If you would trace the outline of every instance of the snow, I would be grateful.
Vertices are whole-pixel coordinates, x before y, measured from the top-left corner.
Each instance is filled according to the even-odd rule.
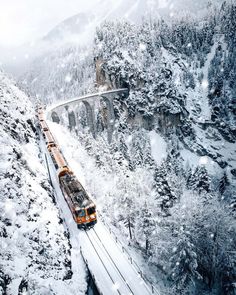
[[[142,51],[146,50],[146,44],[142,43],[139,44],[139,49]]]
[[[215,41],[212,47],[211,46],[211,50],[208,55],[207,53],[206,60],[202,69],[198,69],[199,73],[202,72],[203,76],[202,80],[199,86],[202,88],[197,91],[199,91],[199,95],[197,95],[197,100],[201,108],[201,115],[202,121],[209,120],[211,119],[211,112],[209,103],[208,98],[208,88],[209,84],[208,79],[208,74],[210,66],[210,64],[216,52],[217,46],[218,48],[219,42],[223,41],[222,37],[220,41]]]
[[[207,156],[202,156],[204,157],[200,157],[199,162],[200,165],[206,165],[208,163],[209,159]]]
[[[205,165],[207,170],[208,171],[210,175],[221,175],[221,169],[217,163],[213,161],[210,157],[206,156],[199,156],[195,154],[197,153],[191,152],[191,151],[184,148],[180,150],[180,152],[182,159],[183,157],[184,162],[184,166],[185,168],[190,167],[193,169],[194,169],[200,165]]]
[[[157,164],[158,165],[160,165],[163,160],[166,159],[167,155],[167,145],[163,137],[159,134],[153,130],[149,132],[150,141],[151,145],[151,152],[152,156]]]
[[[69,74],[65,77],[65,82],[69,83],[70,81],[71,83],[72,78]]]
[[[232,184],[235,179],[235,144],[223,139],[221,132],[227,140],[227,132],[219,131],[219,126],[210,120],[214,102],[210,107],[208,99],[209,90],[214,97],[216,89],[209,89],[209,83],[214,82],[211,62],[217,52],[218,41],[211,47],[208,41],[215,30],[208,20],[200,24],[187,17],[182,23],[184,31],[176,29],[151,17],[145,21],[141,27],[121,22],[104,23],[97,31],[98,45],[94,53],[83,54],[73,49],[68,53],[55,53],[45,59],[43,68],[30,73],[34,76],[41,76],[31,90],[47,100],[54,101],[70,97],[76,97],[69,102],[76,102],[80,94],[92,92],[94,77],[94,57],[99,57],[103,63],[104,79],[109,80],[109,87],[120,84],[125,80],[130,86],[130,96],[123,102],[119,101],[121,116],[114,129],[114,140],[109,148],[106,142],[106,128],[98,131],[96,141],[88,132],[88,128],[82,128],[78,125],[71,135],[63,128],[54,124],[49,125],[58,137],[59,144],[75,173],[97,204],[100,218],[105,220],[118,235],[118,240],[137,248],[140,253],[138,263],[144,265],[145,273],[155,281],[161,280],[157,268],[165,270],[165,277],[173,275],[173,284],[177,280],[178,272],[182,265],[182,261],[176,259],[178,255],[185,256],[185,250],[181,251],[181,240],[188,243],[189,238],[197,251],[199,258],[192,261],[192,268],[200,262],[202,269],[208,269],[208,263],[204,264],[204,257],[200,258],[203,245],[201,231],[197,232],[198,224],[204,225],[202,229],[214,223],[214,218],[219,210],[217,200],[224,199],[220,207],[224,210],[229,206],[233,195]],[[85,244],[81,248],[84,256],[96,273],[97,279],[102,280],[107,291],[116,293],[120,289],[124,292],[128,292],[106,251],[94,232],[78,234],[70,215],[63,211],[71,236],[73,261],[79,261],[72,264],[74,280],[79,272],[81,255],[78,245]],[[37,211],[37,206],[31,204],[32,217],[39,212],[38,224],[43,227],[50,217],[50,210],[43,208]],[[210,192],[199,190],[205,186],[197,178],[187,182],[197,168],[204,172],[203,176],[208,181],[209,174]],[[17,225],[17,206],[13,206],[9,198],[6,212],[13,223]],[[201,224],[201,216],[205,216],[207,204],[199,211],[198,204],[207,200],[214,210]],[[114,273],[113,282],[99,263],[97,252],[103,257],[110,272]],[[97,223],[95,228],[110,251],[109,239]],[[226,188],[219,187],[225,174],[230,175],[225,194],[221,192]],[[133,7],[128,0],[127,15],[131,16],[132,9],[136,10],[141,1],[137,1]],[[106,10],[103,15],[115,12],[124,1],[116,1],[115,11]],[[227,76],[231,60],[225,58],[224,69]],[[27,223],[29,233],[36,230],[34,221]],[[49,228],[57,224],[57,214],[53,214]],[[12,168],[6,164],[7,156],[2,165],[4,173]],[[64,125],[68,125],[67,113],[63,112],[62,117]],[[226,97],[222,101],[222,106],[230,105],[230,98]],[[223,58],[228,57],[225,53],[218,68],[220,73],[223,69]],[[27,170],[34,175],[34,165],[27,165]],[[22,176],[28,184],[31,176],[23,173]],[[129,237],[128,226],[131,222],[133,238]],[[206,228],[205,238],[213,238],[210,231]],[[20,157],[25,162],[31,162],[34,157],[27,159],[24,155]],[[97,15],[90,22],[91,26],[100,19]],[[168,195],[173,193],[173,203],[168,201]],[[162,198],[171,208],[165,210]],[[90,235],[96,246],[94,250],[89,239]],[[190,287],[189,293],[202,292]],[[185,32],[186,24],[186,33],[180,41],[179,33]],[[16,192],[12,187],[8,192],[14,196]],[[195,283],[194,275],[190,274],[190,282]],[[130,110],[135,114],[135,119],[128,115]],[[170,122],[164,119],[170,111]],[[215,242],[208,239],[206,247]],[[31,189],[38,191],[37,185],[32,185]],[[191,203],[191,198],[194,198],[195,210]],[[179,293],[174,290],[168,290],[170,294]],[[105,91],[105,86],[100,86],[99,91]],[[95,107],[95,113],[99,115],[99,108]],[[41,240],[46,239],[45,234],[41,234]],[[177,244],[175,255],[171,252]],[[59,207],[66,210],[66,203]],[[227,50],[228,44],[220,44]],[[227,120],[228,114],[221,116]],[[222,122],[220,127],[228,126]],[[54,241],[48,243],[54,247]],[[92,100],[92,96],[84,96]],[[167,41],[165,36],[171,36]],[[119,77],[115,82],[113,77]],[[163,91],[161,97],[157,94]],[[14,153],[11,149],[8,154]],[[189,275],[187,270],[184,276]],[[150,128],[155,129],[149,133]],[[189,227],[188,233],[185,226]],[[81,64],[76,62],[83,60]]]
[[[201,85],[204,90],[208,90],[208,86],[209,84],[208,80],[203,79]]]
[[[213,154],[217,153],[218,157],[218,159],[222,159],[228,163],[230,167],[235,168],[236,168],[236,156],[235,158],[236,150],[235,143],[232,143],[224,140],[223,138],[216,129],[212,129],[208,128],[208,130],[202,130],[199,126],[195,125],[194,128],[197,138],[197,142],[199,143],[205,148]],[[212,164],[212,159],[208,159],[210,164],[211,162]],[[211,140],[215,139],[213,144]]]
[[[148,287],[137,272],[136,270],[130,262],[122,251],[122,248],[119,248],[116,242],[112,238],[110,234],[106,229],[100,221],[99,223],[95,225],[94,230],[89,231],[88,234],[91,240],[95,241],[96,249],[101,257],[108,259],[108,264],[112,263],[111,273],[117,272],[119,268],[118,275],[115,280],[114,278],[115,285],[113,285],[113,289],[116,285],[122,294],[151,294],[150,286]],[[123,282],[124,278],[126,283]],[[86,249],[88,248],[86,243]],[[93,266],[96,267],[96,265]]]

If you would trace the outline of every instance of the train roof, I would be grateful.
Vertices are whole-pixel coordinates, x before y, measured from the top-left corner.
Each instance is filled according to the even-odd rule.
[[[51,157],[53,157],[53,159],[56,163],[58,167],[59,168],[66,167],[67,165],[67,163],[65,159],[58,148],[59,147],[53,147],[50,152],[51,153]]]
[[[64,185],[67,186],[67,190],[70,192],[70,196],[74,204],[78,206],[79,207],[88,207],[94,204],[92,200],[89,197],[87,193],[81,184],[78,180],[74,175],[68,175],[68,174],[63,177],[64,179]]]

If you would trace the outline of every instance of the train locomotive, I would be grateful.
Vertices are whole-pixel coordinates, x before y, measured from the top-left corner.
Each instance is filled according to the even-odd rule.
[[[39,106],[37,115],[39,120],[39,124],[49,152],[55,168],[57,170],[57,174],[61,190],[68,205],[74,219],[77,224],[78,228],[88,228],[92,226],[97,222],[96,211],[96,207],[94,203],[88,195],[86,191],[82,185],[74,174],[69,167],[52,134],[51,133],[45,120],[44,121],[43,109]]]

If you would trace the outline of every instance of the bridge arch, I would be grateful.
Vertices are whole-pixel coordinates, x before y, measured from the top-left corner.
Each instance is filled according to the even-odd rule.
[[[128,89],[124,88],[122,89],[118,89],[87,95],[80,97],[73,98],[58,104],[50,109],[51,117],[54,122],[68,124],[70,129],[79,130],[75,127],[79,124],[79,117],[78,104],[82,102],[85,107],[87,121],[90,131],[95,139],[96,138],[97,130],[95,120],[95,113],[94,108],[96,104],[96,100],[99,101],[99,100],[104,102],[106,106],[105,108],[107,111],[106,118],[108,137],[109,144],[112,140],[112,136],[114,128],[115,122],[115,114],[113,102],[114,99],[117,95],[123,97],[127,96],[129,93]]]
[[[81,104],[81,103],[85,106],[86,112],[87,124],[88,122],[89,129],[95,139],[96,137],[96,130],[95,126],[94,113],[93,108],[90,103],[84,100],[81,100],[76,103]],[[78,121],[78,108],[79,110],[78,104],[76,107],[75,104],[74,102],[72,106],[69,106],[69,104],[65,106],[67,112],[69,125],[69,129],[71,130],[75,128],[79,122]],[[73,106],[74,104],[74,108]]]
[[[52,121],[59,124],[60,123],[60,119],[58,113],[55,111],[53,111],[51,115],[51,117]]]

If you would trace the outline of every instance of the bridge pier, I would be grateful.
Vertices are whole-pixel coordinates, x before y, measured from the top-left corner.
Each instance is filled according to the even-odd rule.
[[[114,107],[112,101],[112,99],[105,96],[101,96],[102,100],[104,101],[106,105],[108,110],[107,117],[107,133],[108,143],[111,143],[112,139],[113,129],[114,131],[115,118]]]
[[[96,137],[96,132],[94,114],[94,110],[88,102],[83,100],[82,102],[83,102],[86,108],[87,115],[87,119],[90,130],[90,131],[95,139]]]
[[[69,111],[68,114],[69,127],[70,131],[74,129],[75,129],[76,125],[76,120],[74,111]]]

